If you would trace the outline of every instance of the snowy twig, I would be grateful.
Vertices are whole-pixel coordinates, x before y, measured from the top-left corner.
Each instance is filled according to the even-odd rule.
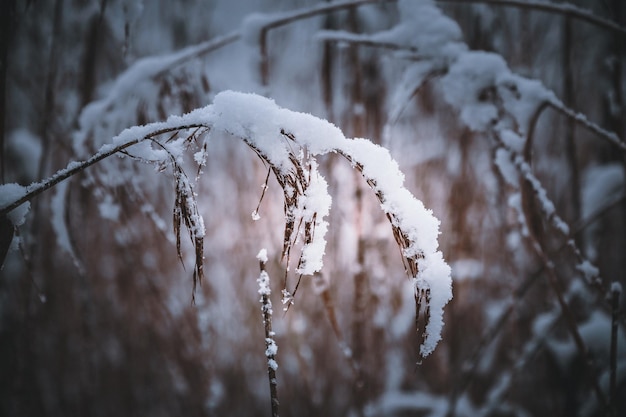
[[[578,269],[582,269],[585,264],[582,260],[582,256],[570,236],[569,228],[556,213],[552,202],[548,199],[545,191],[536,177],[532,174],[529,163],[530,163],[507,147],[500,136],[502,132],[496,136],[500,146],[510,152],[511,158],[519,174],[519,187],[522,199],[521,208],[523,219],[528,230],[524,235],[530,240],[531,246],[536,254],[541,260],[548,277],[548,281],[556,296],[568,329],[582,358],[584,358],[587,369],[591,377],[593,387],[600,403],[606,405],[607,401],[599,385],[597,371],[583,339],[580,334],[574,317],[567,303],[553,262],[548,258],[546,245],[547,237],[547,232],[540,223],[542,219],[548,220],[548,224],[554,227],[550,232],[556,230],[567,238],[567,245],[573,248],[575,254],[579,259]],[[597,269],[593,268],[593,276],[585,276],[593,284],[598,283]]]
[[[580,20],[610,31],[622,36],[626,36],[626,27],[622,26],[615,22],[598,16],[588,9],[584,9],[568,3],[557,3],[538,0],[437,0],[438,3],[483,4],[487,4],[497,6],[507,6],[553,13],[562,15]]]
[[[176,188],[176,197],[173,216],[176,239],[177,252],[182,263],[182,257],[180,243],[180,226],[184,221],[195,249],[195,265],[194,263],[192,302],[194,301],[196,284],[202,282],[203,276],[203,252],[204,222],[198,210],[194,192],[190,182],[176,158],[165,145],[153,138],[163,134],[174,132],[174,137],[179,131],[195,128],[195,129],[208,127],[201,123],[172,123],[164,122],[146,126],[128,129],[113,139],[113,143],[102,146],[93,156],[82,162],[71,162],[66,168],[59,171],[47,179],[24,188],[15,184],[7,184],[0,187],[20,187],[23,191],[19,197],[0,208],[0,217],[9,216],[13,210],[28,202],[33,198],[63,181],[118,152],[128,156],[127,149],[144,141],[151,141],[164,150],[174,171]],[[152,160],[147,158],[146,162],[163,163],[160,158]],[[16,225],[24,219],[12,219]],[[172,121],[179,121],[175,116]],[[22,210],[25,216],[26,211]]]
[[[466,360],[461,370],[461,377],[456,379],[456,384],[452,391],[453,402],[465,391],[472,381],[484,352],[493,342],[501,331],[505,329],[506,324],[514,311],[516,305],[524,297],[540,276],[545,271],[545,265],[542,265],[538,270],[533,273],[520,285],[513,292],[499,316],[494,320],[494,324],[484,333],[469,359]],[[622,201],[626,196],[621,195],[612,200],[605,206],[575,224],[572,228],[572,234],[574,235],[583,231],[586,227],[609,209]],[[568,246],[567,242],[559,247],[555,252],[559,252]],[[619,313],[615,318],[619,323]]]
[[[58,171],[50,177],[40,182],[34,183],[26,187],[23,195],[19,198],[0,208],[0,216],[4,216],[11,211],[45,191],[53,187],[62,181],[71,177],[76,174],[93,165],[144,140],[149,139],[162,134],[191,128],[206,127],[201,124],[191,124],[180,126],[170,127],[151,132],[142,137],[126,141],[116,146],[113,146],[109,144],[102,146],[98,152],[89,158],[81,162],[72,162],[65,168]]]
[[[419,53],[416,47],[378,40],[369,35],[357,34],[345,31],[328,30],[325,30],[317,32],[316,37],[319,41],[329,42],[351,44],[391,50],[396,51],[400,50],[415,53]]]
[[[265,334],[265,354],[267,361],[267,366],[269,382],[272,417],[278,417],[278,408],[279,404],[277,390],[277,384],[276,371],[278,367],[276,360],[276,356],[278,348],[274,339],[274,333],[272,330],[272,304],[270,298],[271,293],[269,276],[266,271],[267,255],[267,251],[263,248],[257,255],[260,268],[260,274],[257,280],[259,287],[258,292],[261,296],[260,300]]]
[[[614,145],[618,146],[622,151],[626,151],[626,143],[615,133],[607,130],[588,120],[585,115],[568,108],[562,103],[558,101],[549,101],[549,106],[566,116],[572,119],[579,124],[597,135],[601,138],[606,140]]]
[[[153,56],[144,57],[135,62],[120,75],[116,79],[112,87],[107,90],[108,94],[103,98],[88,104],[82,111],[79,118],[80,129],[74,136],[74,147],[77,152],[82,152],[83,143],[96,122],[100,121],[103,113],[112,107],[131,92],[135,91],[141,82],[155,78],[186,62],[235,42],[240,39],[241,35],[239,31],[235,31],[171,53]]]

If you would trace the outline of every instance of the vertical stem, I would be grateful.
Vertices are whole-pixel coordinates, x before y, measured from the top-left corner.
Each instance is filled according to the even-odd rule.
[[[8,53],[13,37],[15,17],[16,1],[14,0],[5,1],[4,10],[0,15],[0,26],[3,30],[0,34],[0,182],[5,183],[5,137],[6,105],[6,91],[8,72]]]
[[[265,266],[267,261],[265,250],[262,250],[257,257],[259,259],[260,275],[257,280],[259,287],[258,291],[261,296],[262,312],[265,336],[265,354],[267,361],[268,376],[269,382],[272,417],[279,417],[278,409],[279,405],[277,390],[277,385],[276,370],[278,366],[275,359],[278,348],[273,338],[275,333],[272,330],[272,304],[269,297],[271,293],[269,282],[269,275],[267,274]]]
[[[565,136],[567,161],[571,176],[570,188],[571,198],[572,216],[571,220],[574,222],[580,220],[581,213],[580,182],[580,174],[578,166],[577,150],[574,136],[575,122],[572,118],[567,118],[565,122]],[[566,106],[570,108],[574,108],[574,91],[573,66],[571,61],[572,41],[572,29],[571,18],[566,16],[563,20],[563,47],[562,60],[563,82],[563,101]],[[575,237],[577,246],[582,248],[582,233]]]
[[[354,287],[353,310],[352,334],[353,346],[353,358],[357,366],[354,388],[355,403],[357,408],[357,415],[363,415],[363,410],[366,400],[367,381],[363,366],[365,351],[367,345],[366,341],[365,324],[368,304],[368,294],[369,290],[368,281],[368,276],[365,270],[365,242],[362,231],[362,214],[363,209],[362,198],[362,190],[359,184],[355,194],[356,202],[356,216],[355,220],[358,238],[357,249],[357,264],[358,270],[353,277]]]
[[[322,96],[327,114],[327,119],[334,124],[333,99],[333,46],[331,42],[323,42],[323,49],[321,63],[321,76]],[[326,16],[323,28],[326,30],[331,29],[335,29],[335,26],[333,16],[329,14]]]
[[[349,113],[351,115],[352,129],[352,137],[365,137],[365,119],[362,86],[362,73],[359,55],[358,45],[350,44],[348,51],[348,55],[350,72],[350,76],[352,81],[351,88],[351,97]],[[353,33],[359,33],[357,14],[355,8],[348,9],[348,30]]]
[[[369,277],[365,269],[365,241],[362,228],[363,204],[363,192],[357,177],[357,188],[355,193],[356,205],[356,226],[358,239],[357,256],[358,272],[353,276],[354,287],[352,335],[353,341],[353,359],[358,366],[356,374],[356,379],[353,391],[357,415],[362,417],[370,386],[370,382],[367,376],[367,371],[363,365],[366,352],[367,340],[367,335],[365,331],[365,323],[367,315],[369,288]],[[351,134],[355,137],[364,137],[364,122],[362,84],[362,77],[359,56],[358,45],[351,44],[348,48],[347,53],[350,85],[349,83],[350,98],[347,112],[348,120],[351,126]],[[346,24],[349,31],[353,33],[359,33],[358,17],[355,9],[351,7],[348,11]]]
[[[614,58],[612,72],[612,92],[614,96],[614,103],[617,110],[617,114],[612,114],[612,128],[617,134],[620,140],[624,140],[626,136],[626,110],[622,88],[623,82],[622,78],[624,54],[626,51],[623,40],[618,37],[613,37],[612,46],[612,54]],[[618,24],[624,24],[623,7],[623,0],[612,0],[612,14]],[[626,225],[626,199],[622,204],[622,225]],[[621,160],[625,176],[626,178],[626,155],[622,154]],[[624,271],[626,267],[626,260],[623,256],[619,271]],[[622,233],[622,244],[626,244],[626,226]],[[626,192],[626,182],[624,182],[624,192]]]
[[[613,416],[616,415],[617,387],[617,343],[619,323],[619,313],[620,307],[619,302],[621,291],[621,287],[618,283],[614,283],[611,288],[612,316],[611,338],[610,351],[610,368],[609,401],[609,415]]]
[[[58,60],[60,53],[60,38],[62,29],[63,17],[63,0],[57,0],[55,3],[54,12],[51,47],[49,52],[48,65],[48,70],[45,88],[44,105],[42,119],[40,127],[40,134],[43,144],[42,154],[38,171],[38,178],[44,177],[49,158],[50,142],[52,139],[50,134],[55,102],[55,96],[58,68]]]
[[[264,88],[269,84],[269,59],[267,53],[267,35],[268,29],[264,28],[260,32],[259,42],[260,54],[260,67],[261,84]]]

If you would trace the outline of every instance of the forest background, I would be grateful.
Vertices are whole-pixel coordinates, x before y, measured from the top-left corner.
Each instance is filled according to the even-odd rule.
[[[200,1],[74,0],[32,1],[4,0],[0,17],[0,182],[27,185],[90,155],[124,130],[208,105],[224,90],[255,92],[290,110],[310,113],[337,125],[347,137],[365,137],[388,148],[405,175],[406,187],[441,220],[439,246],[452,270],[453,298],[445,309],[443,338],[432,355],[420,359],[412,290],[387,219],[360,174],[334,154],[319,161],[333,199],[323,270],[314,277],[303,277],[289,311],[283,314],[280,296],[286,267],[281,258],[284,216],[282,191],[263,163],[241,142],[220,134],[206,142],[206,163],[195,186],[198,209],[204,220],[204,279],[192,300],[194,248],[183,238],[181,265],[171,220],[175,197],[171,176],[128,156],[103,160],[33,199],[23,224],[2,226],[15,234],[0,274],[0,414],[9,416],[114,415],[270,415],[263,323],[257,283],[259,250],[266,247],[275,315],[280,409],[282,415],[307,416],[606,416],[626,412],[626,344],[623,287],[626,283],[625,81],[626,7],[620,0],[555,2],[533,1],[357,1],[321,2],[308,0]],[[199,168],[191,157],[183,162],[193,174]],[[287,286],[293,289],[298,277],[289,273]]]

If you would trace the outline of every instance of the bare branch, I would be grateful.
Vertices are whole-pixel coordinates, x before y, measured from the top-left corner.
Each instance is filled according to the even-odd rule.
[[[626,28],[610,20],[600,17],[596,15],[588,9],[584,9],[568,3],[556,3],[537,0],[437,0],[438,3],[478,4],[479,3],[497,6],[517,7],[518,8],[540,11],[562,15],[583,21],[622,36],[626,36]]]

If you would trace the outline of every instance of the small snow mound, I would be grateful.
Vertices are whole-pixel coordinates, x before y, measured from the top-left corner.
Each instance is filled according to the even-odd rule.
[[[0,185],[0,209],[7,207],[26,195],[27,192],[27,188],[15,183],[10,183],[6,184]],[[26,202],[11,211],[7,214],[7,217],[14,226],[20,226],[24,223],[26,214],[27,214],[30,208],[30,202]]]
[[[264,263],[265,263],[268,261],[267,250],[264,248],[260,250],[256,257],[258,260]]]

